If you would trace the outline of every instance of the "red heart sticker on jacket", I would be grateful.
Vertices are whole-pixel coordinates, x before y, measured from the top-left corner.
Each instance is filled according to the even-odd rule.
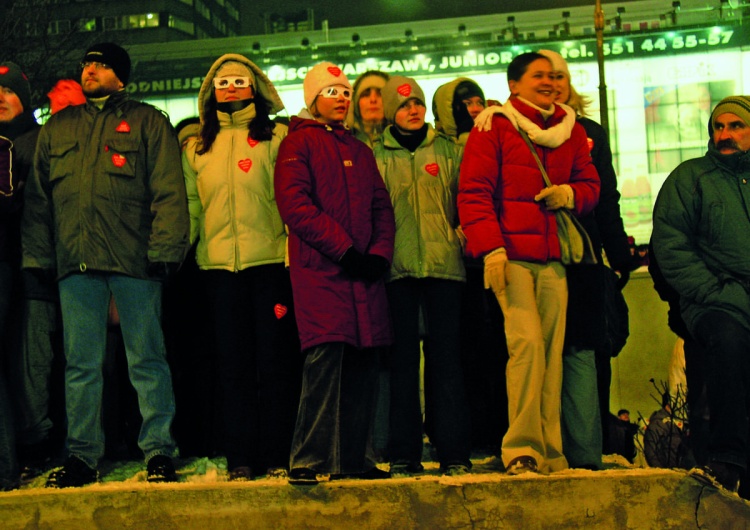
[[[280,319],[285,316],[288,310],[287,307],[281,304],[276,304],[274,307],[274,312],[276,316],[277,319]]]
[[[243,159],[238,162],[239,167],[245,172],[247,173],[250,169],[252,165],[252,160],[250,159]]]
[[[327,68],[328,72],[332,75],[338,78],[341,74],[341,70],[339,67],[335,66],[331,66]]]
[[[247,142],[252,149],[254,147],[260,142],[249,137],[247,138]]]
[[[126,163],[126,159],[123,155],[116,153],[112,155],[112,161],[115,166],[119,168],[123,167]]]
[[[409,97],[412,91],[412,87],[408,84],[403,84],[398,87],[397,88],[397,92],[404,97]]]
[[[116,132],[127,133],[131,131],[129,124],[127,122],[123,120],[116,128]]]
[[[437,176],[439,172],[439,167],[437,163],[430,163],[425,166],[425,170],[431,175],[433,176]]]
[[[9,71],[9,67],[5,66],[0,66],[0,75],[4,75]]]
[[[591,138],[587,138],[587,142],[589,150],[592,151],[594,147],[594,140]]]

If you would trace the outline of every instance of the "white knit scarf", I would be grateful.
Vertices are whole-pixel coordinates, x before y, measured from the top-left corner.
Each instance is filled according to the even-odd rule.
[[[499,113],[505,115],[511,122],[516,129],[523,129],[534,143],[547,147],[556,148],[569,139],[576,121],[575,111],[570,107],[564,104],[558,104],[567,114],[559,124],[546,129],[541,128],[518,111],[508,99],[502,106],[491,106],[482,111],[475,120],[475,126],[481,131],[491,131],[491,124],[493,115]],[[522,100],[527,104],[544,113],[545,111],[527,101]]]

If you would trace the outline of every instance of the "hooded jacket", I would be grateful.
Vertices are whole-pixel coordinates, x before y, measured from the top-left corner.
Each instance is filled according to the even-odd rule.
[[[465,145],[468,138],[469,132],[464,132],[459,135],[458,130],[453,111],[453,101],[456,89],[461,82],[468,82],[476,84],[473,80],[465,77],[460,77],[437,88],[433,96],[433,113],[435,120],[435,129],[454,139],[461,145]]]
[[[472,257],[481,257],[498,248],[505,247],[508,259],[542,263],[561,259],[555,214],[533,198],[546,186],[542,175],[529,147],[517,130],[517,124],[508,116],[509,112],[492,116],[489,130],[473,129],[465,147],[459,184],[458,207],[462,227],[467,238],[466,253]],[[521,118],[536,128],[540,135],[557,133],[562,140],[567,120],[572,120],[569,135],[559,146],[552,148],[538,143],[534,145],[553,185],[569,184],[574,194],[574,211],[579,216],[589,213],[597,204],[600,186],[599,178],[592,163],[585,132],[570,109],[570,113],[559,105],[555,105],[554,114],[545,121],[540,112],[517,98],[512,98],[502,107],[490,107],[476,118],[478,123],[486,116],[505,111],[510,104]]]
[[[393,262],[388,277],[389,282],[405,277],[429,277],[460,281],[465,281],[465,273],[460,242],[455,230],[458,225],[456,198],[462,150],[457,144],[428,125],[427,136],[413,154],[393,137],[391,124],[385,131],[381,142],[375,145],[374,153],[381,174],[389,191],[397,224]]]
[[[99,271],[146,279],[149,262],[181,263],[188,248],[189,222],[184,182],[180,168],[180,150],[174,130],[165,115],[150,105],[128,99],[128,93],[122,90],[110,95],[101,110],[91,102],[78,106],[70,106],[50,117],[41,130],[35,155],[34,176],[26,187],[22,228],[23,246],[23,267],[56,270],[58,279],[75,272]]]
[[[270,141],[256,141],[249,137],[248,125],[255,115],[255,104],[251,103],[246,107],[231,114],[216,110],[220,129],[209,151],[200,155],[196,152],[199,147],[199,138],[190,139],[183,154],[183,167],[190,214],[191,242],[198,238],[196,260],[201,270],[218,269],[237,271],[253,266],[285,262],[286,232],[275,202],[273,176],[278,149],[287,132],[287,126],[276,124]],[[273,99],[267,100],[275,113],[284,108],[275,88],[259,68],[241,55],[227,53],[214,62],[202,85],[199,95],[201,126],[205,123],[208,101],[213,91],[213,79],[220,66],[227,61],[237,61],[248,66],[255,75],[254,90]]]
[[[319,344],[342,341],[359,349],[390,345],[392,335],[384,281],[369,282],[349,277],[338,261],[351,246],[362,253],[378,254],[391,262],[393,255],[395,224],[392,205],[370,148],[356,138],[342,125],[327,125],[312,119],[296,116],[290,121],[289,134],[281,144],[275,169],[276,199],[282,218],[289,228],[289,257],[296,316],[303,350]]]
[[[746,183],[750,180],[750,152],[739,152],[728,155],[721,154],[710,139],[706,156],[683,162],[669,175],[659,192],[654,210],[652,244],[661,270],[668,283],[679,293],[681,312],[689,331],[693,333],[696,325],[705,311],[716,310],[726,313],[750,330],[750,261],[747,256],[750,245],[750,217],[747,212],[750,202],[750,192]],[[710,137],[713,132],[709,123]]]
[[[388,78],[388,74],[382,73],[374,73],[364,74],[357,79],[353,86],[353,96],[347,114],[346,123],[356,137],[372,148],[387,124],[385,118],[380,125],[374,132],[372,138],[365,132],[359,103],[362,92],[370,88],[375,88],[382,89],[385,85]]]

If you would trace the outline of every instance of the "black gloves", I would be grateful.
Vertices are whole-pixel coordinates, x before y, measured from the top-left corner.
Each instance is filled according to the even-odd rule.
[[[152,262],[148,264],[147,273],[148,277],[154,280],[161,281],[165,281],[178,270],[180,264],[171,262]]]
[[[387,259],[381,256],[373,254],[364,254],[364,268],[362,276],[366,281],[374,282],[382,278],[388,269],[390,265]]]
[[[350,247],[341,258],[339,262],[343,268],[351,277],[373,282],[382,278],[389,266],[388,260],[381,256],[373,254],[362,254],[353,247]]]

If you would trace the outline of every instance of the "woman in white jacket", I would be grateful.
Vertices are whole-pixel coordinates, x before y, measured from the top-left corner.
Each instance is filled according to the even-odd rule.
[[[278,148],[287,131],[286,126],[274,123],[269,116],[283,110],[283,104],[271,82],[256,65],[241,55],[227,53],[215,61],[202,84],[199,95],[200,135],[189,142],[183,154],[183,163],[191,221],[191,241],[197,241],[196,258],[199,268],[205,273],[215,334],[219,389],[219,410],[221,422],[220,449],[226,457],[230,480],[248,480],[268,469],[269,476],[285,477],[299,394],[300,360],[289,275],[284,266],[286,235],[274,198],[273,174]]]

